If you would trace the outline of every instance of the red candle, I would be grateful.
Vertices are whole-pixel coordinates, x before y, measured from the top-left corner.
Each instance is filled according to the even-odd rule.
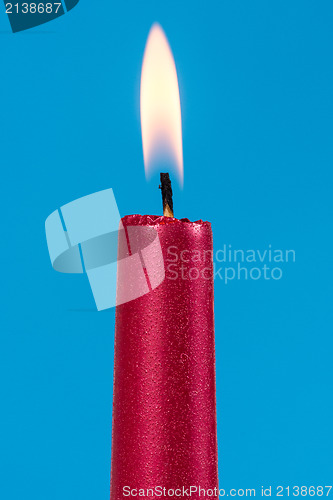
[[[144,498],[217,498],[217,454],[213,286],[213,251],[211,225],[207,222],[174,219],[171,184],[168,174],[161,174],[163,216],[131,215],[124,217],[119,234],[115,347],[111,480],[111,500],[118,500],[133,496]],[[178,180],[183,185],[182,137],[180,103],[176,69],[170,47],[161,26],[154,25],[150,32],[145,51],[141,80],[141,117],[144,159],[147,177],[154,168],[166,160],[178,169]]]
[[[210,223],[201,221],[191,222],[187,219],[179,220],[169,217],[129,215],[122,220],[125,232],[119,242],[119,258],[125,257],[129,246],[129,254],[138,249],[142,242],[128,239],[128,228],[144,227],[157,232],[162,250],[165,269],[165,278],[159,286],[141,297],[117,306],[116,313],[111,486],[111,500],[120,500],[132,490],[134,494],[145,491],[144,499],[153,493],[164,491],[163,497],[186,496],[184,489],[191,492],[191,499],[205,498],[203,491],[217,489],[217,456],[213,288],[212,235]],[[119,266],[118,279],[118,294],[129,280],[126,266]],[[150,258],[149,253],[143,263],[149,284],[149,264]],[[216,498],[216,490],[213,495],[209,492],[206,497]]]

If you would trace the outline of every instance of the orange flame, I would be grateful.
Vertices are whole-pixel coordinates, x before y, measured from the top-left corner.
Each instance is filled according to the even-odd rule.
[[[167,165],[176,170],[181,186],[183,185],[183,158],[182,141],[181,110],[177,74],[174,59],[168,42],[163,30],[159,24],[154,24],[150,31],[146,45],[142,67],[140,99],[141,125],[146,178],[149,178],[152,172]]]

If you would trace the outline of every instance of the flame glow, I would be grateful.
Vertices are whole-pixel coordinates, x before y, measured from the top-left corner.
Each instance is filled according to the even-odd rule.
[[[146,44],[142,68],[141,79],[140,102],[141,121],[144,161],[146,175],[148,179],[153,171],[166,165],[177,172],[181,186],[183,185],[183,155],[180,99],[177,75],[174,59],[167,39],[160,25],[154,24],[151,29]]]

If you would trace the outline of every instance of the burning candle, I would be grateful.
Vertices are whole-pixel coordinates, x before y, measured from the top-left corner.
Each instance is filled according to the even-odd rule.
[[[217,453],[214,326],[213,295],[212,233],[210,223],[201,221],[191,222],[187,219],[175,219],[173,211],[172,192],[169,174],[161,174],[163,216],[128,215],[122,219],[122,230],[119,239],[119,262],[124,262],[128,256],[139,253],[148,293],[133,293],[137,298],[130,301],[122,300],[128,283],[129,269],[124,265],[118,266],[117,293],[120,298],[116,311],[111,486],[111,500],[119,500],[127,496],[154,497],[187,497],[190,492],[192,498],[217,498]],[[162,29],[154,24],[148,39],[142,69],[141,92],[141,113],[144,159],[147,175],[149,166],[158,162],[159,155],[167,156],[179,167],[179,181],[183,183],[182,145],[180,103],[176,70],[171,51]],[[158,239],[163,259],[157,259],[157,246],[151,243],[153,233]],[[160,281],[161,272],[166,273],[163,282],[155,288],[154,281]]]

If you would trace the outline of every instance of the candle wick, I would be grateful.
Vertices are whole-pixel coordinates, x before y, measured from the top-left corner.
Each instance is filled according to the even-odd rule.
[[[173,194],[172,190],[171,181],[168,173],[160,173],[160,179],[161,183],[159,187],[161,189],[162,193],[163,211],[163,215],[167,217],[174,217],[173,206]]]

